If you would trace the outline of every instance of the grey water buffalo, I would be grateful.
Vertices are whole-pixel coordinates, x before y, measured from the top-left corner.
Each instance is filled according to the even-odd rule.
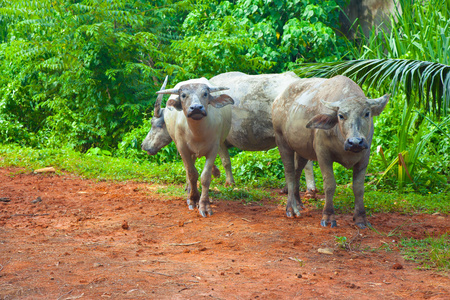
[[[217,86],[226,86],[230,88],[226,93],[232,97],[235,103],[232,107],[232,122],[230,132],[226,139],[226,144],[246,151],[263,151],[277,147],[272,122],[272,104],[276,97],[292,83],[300,78],[292,72],[288,72],[280,74],[272,74],[250,75],[240,72],[228,72],[216,76],[210,79],[211,83]],[[310,161],[305,168],[305,174],[307,186],[307,197],[314,198],[316,190],[312,164]]]
[[[273,103],[273,124],[277,143],[285,170],[285,175],[288,188],[288,197],[286,209],[288,216],[294,214],[299,215],[298,205],[303,206],[299,197],[294,192],[298,186],[299,173],[308,160],[318,161],[324,181],[325,203],[321,225],[325,227],[329,224],[333,227],[337,226],[334,210],[333,201],[336,184],[333,172],[333,162],[337,162],[347,168],[353,168],[353,190],[355,198],[354,220],[357,226],[364,229],[368,224],[363,201],[365,172],[369,162],[370,148],[373,135],[373,117],[381,114],[389,99],[389,94],[377,99],[368,99],[360,87],[349,78],[342,76],[337,76],[330,79],[300,79],[291,84]],[[294,160],[294,153],[299,158]]]
[[[214,87],[204,78],[177,84],[173,89],[159,91],[158,94],[171,94],[164,110],[159,109],[157,115],[160,119],[152,120],[152,129],[159,130],[163,135],[165,129],[174,142],[182,158],[189,187],[188,205],[191,210],[197,206],[201,215],[205,217],[213,213],[211,208],[208,194],[214,162],[220,149],[228,153],[224,142],[231,126],[231,106],[234,102],[230,96],[223,94],[214,97],[212,93],[228,88],[225,87]],[[200,195],[197,186],[198,172],[195,166],[196,157],[206,157],[205,165],[201,175],[202,190]],[[143,143],[143,149],[151,153],[155,150]],[[161,99],[157,100],[157,106],[160,106]]]

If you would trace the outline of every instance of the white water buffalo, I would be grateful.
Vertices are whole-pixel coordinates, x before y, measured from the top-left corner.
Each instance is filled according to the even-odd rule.
[[[152,121],[152,128],[164,126],[177,148],[183,161],[189,186],[188,203],[190,210],[197,206],[200,213],[204,218],[207,214],[212,215],[212,211],[208,195],[214,163],[220,148],[228,154],[224,141],[231,126],[231,106],[226,106],[234,103],[233,99],[224,93],[218,96],[210,95],[214,92],[228,89],[224,87],[214,87],[204,78],[178,83],[173,89],[159,91],[158,94],[173,94],[167,102],[165,111],[159,110],[159,115],[164,114],[162,118],[162,124],[157,124],[158,120]],[[197,186],[198,172],[195,166],[196,157],[206,157],[205,165],[201,175],[202,190],[200,195]],[[150,152],[155,151],[151,149],[144,149]],[[161,98],[158,103],[159,107]]]
[[[337,76],[330,79],[300,79],[291,84],[273,103],[273,123],[276,140],[285,169],[285,176],[288,188],[288,197],[286,209],[288,216],[299,215],[298,205],[303,206],[299,196],[293,192],[298,188],[299,174],[308,160],[318,161],[324,181],[325,203],[321,225],[325,227],[329,224],[333,227],[337,227],[334,211],[333,200],[336,184],[333,172],[333,162],[337,162],[347,168],[353,168],[353,190],[355,198],[355,207],[353,219],[358,227],[364,228],[368,225],[363,201],[365,172],[369,161],[370,147],[373,135],[373,117],[379,115],[383,110],[389,99],[389,94],[377,99],[367,99],[361,88],[349,78],[342,76]],[[294,158],[295,153],[298,157],[296,162]]]

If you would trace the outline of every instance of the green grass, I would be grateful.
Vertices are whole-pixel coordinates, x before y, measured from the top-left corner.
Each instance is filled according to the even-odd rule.
[[[364,203],[368,214],[384,212],[411,213],[419,213],[432,214],[438,212],[446,214],[450,214],[450,192],[435,194],[430,194],[424,195],[416,193],[400,193],[396,191],[388,192],[384,191],[370,190],[367,186],[364,196]],[[354,198],[352,188],[345,186],[338,186],[334,200],[335,209],[340,213],[350,213],[353,211],[354,203]]]
[[[450,271],[450,234],[445,234],[439,237],[428,237],[422,240],[411,239],[403,239],[400,244],[402,248],[401,252],[405,259],[413,261],[419,264],[419,269],[435,269],[439,270]]]
[[[143,161],[139,162],[129,159],[89,153],[84,154],[68,149],[35,149],[13,145],[0,145],[0,167],[17,167],[24,168],[26,172],[30,172],[36,169],[53,166],[59,172],[68,172],[86,178],[100,180],[104,180],[125,181],[130,180],[142,182],[181,183],[185,182],[185,174],[183,165],[181,161],[169,164],[157,165],[159,164]]]

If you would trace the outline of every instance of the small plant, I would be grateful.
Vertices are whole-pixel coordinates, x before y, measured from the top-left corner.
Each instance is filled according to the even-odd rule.
[[[339,247],[340,248],[344,250],[349,250],[349,245],[347,241],[347,237],[343,236],[342,237],[338,236],[335,236],[336,243]]]

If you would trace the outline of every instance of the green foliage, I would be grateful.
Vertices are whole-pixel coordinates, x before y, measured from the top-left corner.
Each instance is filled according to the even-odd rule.
[[[368,90],[372,88],[386,93],[390,93],[398,97],[399,92],[404,92],[410,109],[414,107],[425,113],[431,113],[438,117],[441,115],[447,115],[450,111],[450,65],[427,61],[406,59],[392,59],[363,59],[322,64],[308,65],[303,66],[303,68],[298,70],[299,76],[310,76],[329,77],[339,74],[350,77],[361,86],[365,85]],[[448,33],[450,35],[450,24]]]
[[[0,46],[0,122],[8,125],[0,131],[3,140],[25,144],[51,146],[67,146],[85,150],[92,146],[105,147],[115,147],[129,128],[142,122],[143,113],[158,86],[158,79],[172,67],[165,63],[165,55],[162,51],[160,38],[154,30],[170,24],[170,18],[162,19],[159,13],[184,5],[186,1],[181,1],[175,5],[168,1],[162,9],[155,4],[125,0],[119,1],[24,1],[4,2],[0,10],[1,21],[7,19],[7,27],[2,27],[4,43]]]
[[[255,152],[243,151],[235,155],[232,159],[232,166],[233,174],[237,181],[248,184],[252,184],[258,186],[277,186],[282,187],[284,184],[284,168],[277,148],[266,151],[259,151]]]
[[[344,39],[337,36],[334,30],[339,27],[339,8],[345,1],[277,1],[240,0],[236,1],[212,1],[200,2],[192,11],[184,21],[183,28],[185,35],[184,39],[174,42],[172,49],[174,53],[175,60],[184,69],[180,78],[191,77],[195,74],[209,77],[222,72],[236,70],[249,73],[278,72],[285,71],[292,67],[295,63],[307,61],[331,61],[346,55]]]
[[[450,270],[450,234],[445,234],[439,237],[428,237],[422,240],[417,240],[412,238],[408,239],[402,239],[400,243],[402,247],[402,254],[406,260],[410,260],[420,264],[420,269],[434,269],[448,271]]]
[[[448,49],[450,41],[450,4],[446,2],[442,10],[435,9],[443,5],[441,1],[434,0],[423,2],[417,1],[399,0],[402,13],[392,16],[389,24],[381,24],[372,30],[370,36],[359,35],[360,44],[348,49],[357,60],[308,65],[304,65],[297,71],[302,76],[330,76],[341,74],[350,77],[368,91],[368,96],[374,92],[379,97],[379,92],[392,93],[389,105],[376,120],[374,139],[372,145],[372,160],[368,171],[373,174],[384,173],[383,181],[378,181],[378,187],[392,188],[395,184],[399,189],[416,190],[422,193],[448,190],[448,184],[450,177],[447,141],[450,128],[447,115],[450,111],[450,70]],[[385,156],[375,154],[378,145],[384,150]],[[405,161],[404,165],[399,157],[400,153]],[[410,173],[408,177],[406,170]]]

